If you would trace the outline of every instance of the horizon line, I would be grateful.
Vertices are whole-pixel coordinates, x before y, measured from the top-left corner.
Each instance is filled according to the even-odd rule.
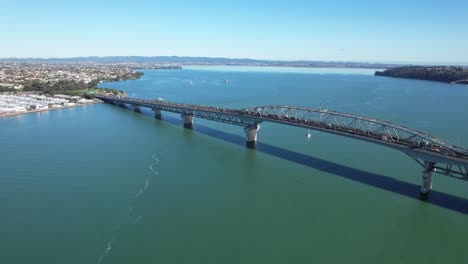
[[[191,56],[169,55],[106,55],[102,56],[92,55],[87,56],[77,56],[55,57],[39,57],[30,56],[24,57],[1,57],[0,55],[0,60],[43,60],[66,59],[94,58],[108,58],[112,57],[121,58],[129,57],[152,58],[194,58],[215,59],[238,60],[249,60],[253,61],[274,62],[314,62],[337,63],[356,63],[379,64],[392,64],[396,65],[411,64],[435,65],[440,64],[450,64],[460,66],[468,66],[468,62],[440,61],[377,61],[337,60],[332,59],[330,60],[297,59],[270,59],[250,58],[246,57],[242,58],[238,57],[200,56]]]

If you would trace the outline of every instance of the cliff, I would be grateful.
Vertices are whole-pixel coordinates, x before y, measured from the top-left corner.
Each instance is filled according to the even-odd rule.
[[[429,67],[417,66],[407,66],[403,67],[390,68],[384,71],[379,71],[375,72],[375,76],[383,76],[401,78],[414,79],[435,81],[449,83],[453,83],[468,84],[468,68],[459,67],[453,66],[433,66]]]

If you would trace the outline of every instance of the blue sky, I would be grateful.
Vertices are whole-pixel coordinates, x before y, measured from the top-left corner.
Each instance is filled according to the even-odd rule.
[[[160,0],[149,1],[137,0],[130,1],[106,0],[56,1],[46,0],[42,1],[0,0],[0,57],[53,57],[130,55],[153,56],[165,55],[297,60],[404,62],[423,62],[468,63],[468,0],[422,1],[418,0],[368,1],[302,1],[296,0],[282,1],[246,0],[216,1],[202,0],[198,1]]]

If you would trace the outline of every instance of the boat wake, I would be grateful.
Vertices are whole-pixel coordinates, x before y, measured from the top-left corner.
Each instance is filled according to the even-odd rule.
[[[138,216],[135,220],[135,224],[140,222],[141,221],[143,217],[142,216]]]
[[[144,186],[141,188],[135,196],[130,202],[130,210],[132,213],[133,209],[133,205],[140,196],[144,194],[147,190],[149,186],[153,176],[155,175],[159,175],[159,173],[154,167],[158,165],[160,163],[160,159],[155,155],[157,154],[153,154],[152,157],[153,161],[149,166],[148,168],[154,175],[151,175],[146,178]]]
[[[110,240],[107,244],[106,248],[103,254],[99,257],[98,264],[100,264],[102,261],[105,255],[108,254],[109,250],[110,252],[112,248],[112,240]]]
[[[154,161],[149,167],[149,168],[155,175],[159,175],[159,172],[154,169],[154,166],[158,165],[160,161],[160,160],[156,155],[155,153],[152,157],[152,158]]]
[[[153,173],[145,179],[145,182],[143,187],[139,189],[139,190],[134,197],[129,203],[130,205],[129,216],[131,217],[134,211],[134,205],[138,198],[142,196],[147,190],[151,182],[152,178],[155,175],[159,175],[159,173],[155,168],[160,162],[160,160],[156,154],[153,154],[151,157],[153,161],[152,162],[148,167],[148,169]],[[114,241],[115,237],[114,235],[114,238],[113,238],[107,242],[106,247],[104,251],[100,256],[97,263],[99,264],[103,261],[105,257],[112,249],[112,242]],[[135,225],[142,221],[143,216],[139,215],[132,221]],[[129,220],[124,221],[128,223]],[[125,224],[121,224],[121,228],[123,225]]]
[[[145,180],[145,184],[143,188],[141,188],[135,196],[133,200],[132,199],[131,204],[133,204],[136,199],[144,193],[147,189],[151,180],[151,177],[149,177]],[[132,205],[131,207],[132,210]]]

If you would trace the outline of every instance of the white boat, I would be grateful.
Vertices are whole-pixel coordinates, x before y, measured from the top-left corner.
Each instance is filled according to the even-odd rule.
[[[306,133],[306,138],[309,139],[310,139],[312,135],[309,129],[307,135]]]

